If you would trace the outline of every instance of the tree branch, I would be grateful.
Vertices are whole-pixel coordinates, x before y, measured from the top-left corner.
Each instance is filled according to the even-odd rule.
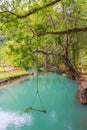
[[[41,53],[47,55],[57,55],[55,56],[60,55],[62,55],[58,52],[51,52],[47,51],[49,52],[42,50],[34,50],[33,53]]]
[[[43,7],[39,7],[31,10],[27,13],[21,16],[18,16],[18,18],[24,18],[29,16],[43,9],[53,5],[59,2],[60,1],[62,0],[56,0],[54,1],[42,6]]]
[[[78,28],[70,29],[62,31],[56,32],[45,32],[37,34],[37,36],[41,36],[50,35],[61,35],[73,33],[78,32],[86,32],[87,31],[87,27],[83,28]]]
[[[1,14],[6,13],[6,12],[11,14],[17,17],[18,18],[25,18],[39,11],[48,7],[52,6],[62,0],[55,0],[47,4],[40,7],[35,8],[31,10],[27,13],[23,15],[19,15],[14,13],[10,11],[6,11],[8,10],[1,12],[0,13]]]

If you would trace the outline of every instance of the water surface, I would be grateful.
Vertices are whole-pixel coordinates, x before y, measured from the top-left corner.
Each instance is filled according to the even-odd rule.
[[[29,106],[30,106],[35,95],[36,90],[37,86],[37,77],[32,77],[27,80],[21,82],[17,82],[7,86],[3,88],[5,89],[0,90],[0,130],[87,130],[87,107],[80,104],[76,98],[76,94],[78,86],[76,82],[69,79],[64,76],[60,76],[56,74],[52,73],[47,74],[45,73],[38,76],[39,81],[38,88],[39,86],[40,95],[45,108],[47,112],[46,114],[31,110],[29,113],[24,113],[24,109]],[[39,101],[37,97],[33,107],[37,108],[38,109],[42,109]]]

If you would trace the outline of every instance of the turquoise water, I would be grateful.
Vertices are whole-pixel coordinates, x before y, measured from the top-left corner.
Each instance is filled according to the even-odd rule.
[[[76,95],[78,84],[71,80],[66,78],[67,77],[57,75],[57,74],[50,73],[48,74],[43,74],[39,75],[38,80],[39,78],[39,85],[38,85],[40,93],[41,98],[43,102],[44,106],[47,111],[47,113],[46,114],[31,110],[29,113],[24,113],[24,109],[32,103],[33,98],[35,94],[37,81],[37,77],[32,77],[26,80],[21,82],[19,81],[14,83],[10,85],[5,86],[4,89],[0,90],[0,130],[87,130],[87,106],[85,105],[81,105],[78,101],[76,97]],[[40,104],[37,97],[34,106],[36,108],[41,108]]]

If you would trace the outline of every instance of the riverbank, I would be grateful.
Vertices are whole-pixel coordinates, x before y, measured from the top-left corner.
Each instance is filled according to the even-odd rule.
[[[36,75],[34,73],[30,73],[27,71],[19,69],[21,68],[9,67],[5,67],[3,70],[3,72],[1,68],[0,69],[0,86],[6,84],[11,83],[18,79],[25,78],[26,78],[32,75]],[[81,73],[80,77],[75,79],[77,83],[78,82],[80,85],[82,82],[86,82],[87,84],[87,74],[85,74]],[[56,73],[60,75],[62,74],[60,73]],[[62,73],[64,73],[63,71]]]
[[[18,68],[13,67],[9,67],[5,66],[7,67],[0,67],[0,86],[10,83],[14,82],[16,80],[21,78],[25,78],[29,76],[30,74],[30,73],[24,70],[22,70]]]
[[[16,76],[7,78],[2,80],[0,80],[0,86],[6,85],[7,84],[12,83],[17,80],[22,78],[25,79],[29,77],[31,75],[29,74],[24,74],[22,75]]]

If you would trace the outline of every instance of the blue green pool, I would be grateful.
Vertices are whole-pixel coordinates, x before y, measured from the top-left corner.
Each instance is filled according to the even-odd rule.
[[[18,81],[12,84],[5,86],[4,87],[4,88],[0,90],[0,130],[87,130],[87,107],[86,105],[82,105],[78,102],[76,94],[77,92],[78,84],[74,81],[69,79],[64,76],[60,76],[56,74],[52,73],[46,74],[48,73],[44,73],[38,76],[39,82],[38,86],[39,88],[41,98],[43,102],[44,106],[47,111],[47,113],[46,114],[31,110],[29,113],[24,113],[24,109],[29,106],[31,105],[34,96],[36,91],[37,79],[37,77],[35,76],[23,81]],[[41,108],[40,103],[37,98],[34,104],[34,107],[39,109]]]

